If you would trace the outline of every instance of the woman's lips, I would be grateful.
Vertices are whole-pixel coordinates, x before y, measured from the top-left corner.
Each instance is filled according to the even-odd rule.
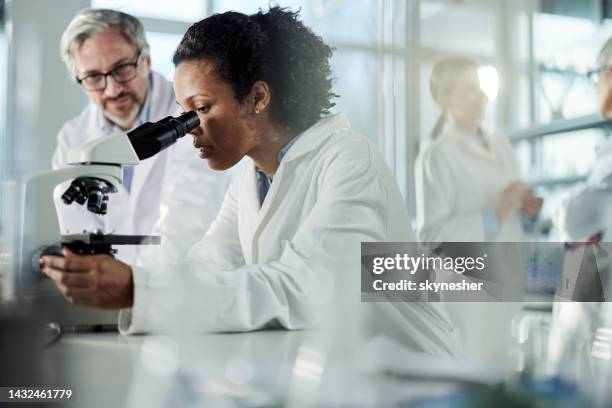
[[[199,149],[199,156],[201,159],[205,159],[211,156],[212,147],[210,146],[197,146]]]

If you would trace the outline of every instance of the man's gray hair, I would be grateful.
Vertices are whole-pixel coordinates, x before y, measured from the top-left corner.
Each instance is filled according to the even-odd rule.
[[[144,29],[142,25],[138,19],[128,14],[119,11],[107,9],[89,9],[81,12],[75,16],[63,34],[61,39],[60,48],[61,57],[71,74],[75,77],[78,75],[75,58],[78,51],[85,40],[97,34],[112,27],[118,27],[120,31],[127,41],[136,47],[140,52],[142,57],[149,57],[149,46],[146,40]]]
[[[606,42],[600,51],[599,55],[597,59],[597,67],[600,68],[607,66],[612,65],[612,37],[606,41]]]

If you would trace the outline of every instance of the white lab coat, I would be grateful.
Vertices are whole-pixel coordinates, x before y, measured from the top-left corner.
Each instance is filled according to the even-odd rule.
[[[519,175],[514,160],[511,148],[506,138],[485,136],[490,149],[485,149],[472,134],[459,128],[451,122],[447,124],[442,134],[422,151],[416,161],[416,172],[417,234],[421,242],[485,242],[485,231],[483,214],[486,209],[495,207],[501,192],[511,183],[519,180]],[[517,212],[500,225],[500,230],[496,241],[521,242],[523,235],[519,213]]]
[[[324,118],[303,133],[282,160],[263,204],[260,208],[254,163],[249,163],[232,182],[218,216],[204,238],[192,248],[190,259],[169,272],[150,268],[133,267],[134,291],[134,307],[120,316],[120,331],[127,334],[157,330],[163,323],[159,318],[164,303],[156,300],[166,292],[169,276],[187,276],[186,270],[193,279],[178,292],[191,302],[191,310],[172,318],[186,322],[196,331],[247,331],[271,326],[281,326],[287,329],[309,328],[321,322],[330,313],[339,313],[343,320],[360,311],[374,314],[368,326],[378,333],[390,334],[417,350],[445,354],[455,354],[459,348],[457,336],[441,304],[415,303],[360,303],[360,242],[365,241],[413,241],[409,218],[395,180],[374,146],[363,137],[352,132],[345,117],[340,114]],[[348,300],[343,310],[340,299]]]
[[[487,208],[495,208],[500,193],[511,183],[520,180],[510,145],[505,137],[484,136],[489,148],[485,149],[475,136],[457,126],[450,120],[438,138],[430,143],[420,154],[415,165],[416,202],[417,206],[417,235],[420,242],[482,242],[486,241],[483,214]],[[505,357],[511,343],[510,322],[520,309],[520,302],[460,302],[454,301],[446,304],[452,322],[460,331],[466,354],[475,360],[488,361]],[[518,211],[500,225],[499,233],[495,241],[508,242],[520,242],[524,238]],[[512,270],[508,263],[499,267]],[[457,300],[450,295],[442,300]]]
[[[584,242],[597,233],[603,233],[602,242],[610,242],[612,230],[612,140],[608,140],[596,148],[596,160],[587,181],[573,188],[563,200],[554,217],[555,225],[558,229],[560,242]],[[554,303],[550,340],[551,355],[555,358],[568,358],[568,353],[572,353],[571,358],[578,358],[587,365],[592,362],[591,349],[598,329],[609,330],[612,325],[607,317],[612,316],[610,302],[568,302],[560,301]],[[566,252],[565,263],[572,252],[584,251],[583,247]],[[608,295],[610,288],[604,286],[604,293]],[[576,357],[576,346],[582,352]],[[604,276],[601,282],[606,282],[610,279]]]
[[[98,216],[87,211],[86,207],[74,203],[68,206],[61,202],[60,196],[70,183],[63,184],[55,190],[54,196],[62,233],[79,233],[84,230],[100,229],[107,233],[138,235],[162,235],[162,247],[130,246],[119,247],[118,259],[128,263],[141,262],[170,262],[185,256],[188,250],[205,232],[216,215],[229,182],[230,174],[223,172],[213,172],[198,156],[190,137],[186,136],[169,148],[135,166],[130,193],[121,185],[118,192],[109,195],[108,215]],[[110,131],[101,128],[99,118],[101,114],[98,107],[91,102],[79,116],[67,122],[59,132],[52,163],[54,169],[66,166],[68,152],[92,140],[108,136]],[[151,88],[149,121],[153,122],[170,115],[176,115],[180,113],[176,103],[172,84],[153,71]]]
[[[582,242],[599,232],[604,233],[603,241],[610,242],[610,232],[612,232],[612,141],[609,140],[597,147],[595,164],[586,182],[577,186],[565,197],[555,215],[555,224],[559,231],[561,241],[573,241]]]

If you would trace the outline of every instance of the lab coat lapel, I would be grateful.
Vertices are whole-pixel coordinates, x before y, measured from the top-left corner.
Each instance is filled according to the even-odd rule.
[[[289,150],[283,159],[275,175],[272,183],[263,204],[254,214],[257,214],[256,221],[253,226],[252,245],[252,253],[257,255],[258,247],[258,239],[266,225],[270,222],[278,206],[282,205],[282,196],[279,196],[280,186],[284,184],[284,179],[293,177],[294,171],[294,164],[301,158],[308,153],[318,148],[323,144],[335,133],[350,128],[348,121],[343,114],[334,114],[318,122],[312,127],[306,130]],[[257,206],[259,202],[257,183],[254,164],[249,179],[253,181],[254,185],[252,189],[256,198],[253,201]]]
[[[253,262],[257,264],[259,256],[259,239],[265,227],[273,218],[276,210],[281,203],[282,197],[279,197],[279,186],[282,186],[284,175],[288,164],[283,162],[279,167],[264,201],[261,207],[253,208],[252,209],[254,215],[251,227],[251,254]],[[252,202],[259,204],[259,194],[257,186],[257,179],[254,169],[251,180],[254,180],[254,188],[250,189],[254,192],[255,199]]]
[[[134,169],[133,177],[130,191],[130,195],[134,197],[130,200],[134,209],[139,208],[137,203],[140,197],[142,191],[145,186],[150,174],[156,163],[167,152],[162,152],[160,153],[140,162]],[[161,189],[162,185],[156,186],[151,185],[150,188],[157,188]]]
[[[255,162],[250,162],[246,170],[247,175],[241,189],[241,194],[244,194],[244,200],[240,200],[245,204],[241,209],[240,220],[241,225],[240,236],[244,253],[244,258],[247,263],[257,263],[257,250],[256,239],[254,239],[259,221],[259,215],[260,209],[258,188],[255,167]]]
[[[276,206],[278,187],[282,182],[285,165],[284,163],[280,165],[270,186],[270,188],[262,205],[257,215],[257,227],[255,233],[259,234],[261,229],[260,227],[266,223],[268,218],[269,218],[269,214],[273,213],[273,210]]]
[[[492,162],[497,163],[497,154],[494,148],[488,139],[485,141],[489,142],[487,147],[480,145],[478,141],[471,139],[467,142],[469,147],[469,148],[474,154]]]
[[[155,122],[171,114],[177,113],[178,109],[174,102],[174,92],[170,86],[164,86],[164,79],[157,73],[152,71],[152,82],[150,100],[150,107],[149,122]],[[168,150],[165,150],[141,162],[135,167],[130,191],[132,211],[140,207],[139,202],[141,194],[149,178],[151,172],[159,161],[159,165],[165,165],[165,160]],[[162,188],[161,184],[162,180],[159,180],[160,185],[150,185],[149,188]]]

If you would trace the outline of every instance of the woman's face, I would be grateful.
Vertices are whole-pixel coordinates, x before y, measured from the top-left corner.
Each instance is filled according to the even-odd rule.
[[[195,60],[180,63],[177,67],[174,78],[174,85],[177,101],[184,111],[196,111],[200,120],[200,126],[190,132],[194,137],[194,144],[200,151],[199,155],[203,159],[207,159],[210,167],[215,170],[225,170],[235,165],[253,148],[255,141],[255,129],[251,109],[247,109],[247,104],[238,102],[230,85],[218,78],[213,64],[205,60]]]
[[[446,110],[458,123],[469,126],[480,126],[486,109],[487,98],[481,87],[476,68],[463,70],[458,76],[449,92],[442,100],[442,108]]]
[[[603,69],[599,74],[597,85],[598,93],[599,97],[600,111],[603,117],[612,118],[612,72],[608,69]]]

